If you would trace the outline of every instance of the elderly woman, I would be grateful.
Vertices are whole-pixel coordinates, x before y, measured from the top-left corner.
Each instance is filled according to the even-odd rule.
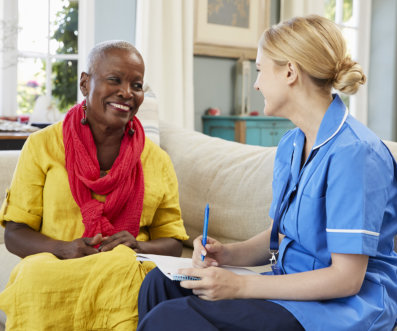
[[[148,274],[142,285],[139,297],[139,330],[344,330],[391,330],[397,319],[397,255],[393,250],[393,238],[397,233],[397,166],[389,151],[377,136],[351,116],[339,96],[331,93],[333,88],[345,93],[353,94],[366,80],[360,66],[347,55],[345,42],[340,31],[333,22],[318,16],[291,19],[265,31],[261,39],[256,62],[258,74],[255,86],[265,97],[265,115],[289,118],[298,127],[286,134],[279,143],[274,166],[273,189],[273,200],[270,211],[273,223],[271,228],[244,242],[224,245],[210,237],[203,248],[200,237],[194,241],[193,263],[197,268],[181,270],[183,274],[202,278],[195,281],[171,282],[155,269]],[[272,256],[275,261],[278,251],[278,260],[270,274],[242,276],[213,266],[224,264],[241,265],[263,264]],[[201,254],[207,255],[202,263]]]
[[[181,255],[182,241],[187,239],[180,212],[177,181],[169,156],[145,136],[141,123],[135,116],[144,99],[143,85],[144,65],[141,55],[131,44],[123,41],[111,41],[99,44],[90,51],[87,72],[81,73],[80,88],[86,100],[69,110],[63,122],[56,123],[30,136],[23,148],[7,198],[0,212],[0,219],[5,227],[5,243],[9,251],[24,258],[13,271],[6,289],[0,295],[0,309],[7,314],[7,328],[11,330],[86,330],[90,329],[117,330],[135,329],[137,322],[137,296],[142,280],[153,265],[136,261],[135,252],[175,255]]]

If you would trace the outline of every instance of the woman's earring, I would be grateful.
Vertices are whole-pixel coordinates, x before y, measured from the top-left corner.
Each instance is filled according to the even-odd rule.
[[[84,100],[82,107],[84,111],[84,114],[82,120],[81,118],[81,123],[82,125],[86,125],[87,124],[86,111],[87,110],[86,101]]]
[[[130,125],[128,132],[129,136],[133,136],[133,135],[135,131],[133,128],[133,120],[131,120],[129,125]]]

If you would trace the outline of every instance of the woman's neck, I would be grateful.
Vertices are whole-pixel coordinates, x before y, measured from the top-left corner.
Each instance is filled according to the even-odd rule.
[[[93,137],[95,143],[97,147],[100,145],[111,145],[120,144],[121,140],[124,135],[124,128],[114,129],[107,126],[97,124],[94,126],[95,125],[90,125],[90,127]]]
[[[124,129],[115,130],[109,129],[111,128],[97,126],[93,127],[90,126],[94,141],[96,146],[97,152],[97,156],[99,164],[101,170],[109,170],[112,166],[119,153],[121,142],[124,135]]]

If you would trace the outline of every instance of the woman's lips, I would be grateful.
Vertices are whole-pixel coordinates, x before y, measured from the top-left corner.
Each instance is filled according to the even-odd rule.
[[[129,112],[131,109],[131,107],[127,105],[123,104],[115,103],[109,103],[110,106],[117,109],[119,111],[125,112]]]

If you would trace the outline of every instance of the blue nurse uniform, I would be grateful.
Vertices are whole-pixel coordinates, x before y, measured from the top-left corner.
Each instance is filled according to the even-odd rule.
[[[202,300],[168,279],[155,269],[147,275],[142,285],[139,296],[140,322],[138,330],[150,329],[148,325],[156,325],[163,330],[176,330],[180,325],[183,329],[206,330],[224,329],[228,330],[303,329],[311,331],[392,330],[397,318],[397,255],[393,249],[393,239],[397,232],[397,166],[388,149],[376,135],[348,114],[346,107],[338,96],[334,95],[333,100],[322,120],[312,151],[302,167],[301,160],[305,137],[299,128],[289,131],[280,142],[275,160],[273,180],[273,199],[269,214],[275,221],[280,220],[279,231],[285,235],[279,248],[278,269],[287,274],[310,271],[331,266],[331,253],[352,254],[363,254],[369,256],[368,266],[362,288],[357,295],[337,299],[320,301],[296,301],[247,299],[210,301]],[[278,323],[284,321],[288,327],[283,327]]]
[[[305,136],[299,128],[289,131],[283,138],[278,147],[274,168],[273,187],[273,199],[270,211],[270,217],[275,218],[280,199],[288,199],[280,220],[279,231],[285,235],[279,249],[279,257],[277,265],[286,274],[308,271],[328,267],[331,263],[331,253],[354,254],[369,255],[368,267],[362,287],[357,295],[327,301],[294,301],[272,300],[290,311],[299,321],[306,330],[391,330],[397,319],[397,255],[393,249],[393,239],[397,232],[397,167],[392,155],[380,139],[366,127],[350,116],[339,96],[333,95],[334,99],[327,111],[320,126],[314,146],[305,164],[301,167],[301,158],[305,140]]]

